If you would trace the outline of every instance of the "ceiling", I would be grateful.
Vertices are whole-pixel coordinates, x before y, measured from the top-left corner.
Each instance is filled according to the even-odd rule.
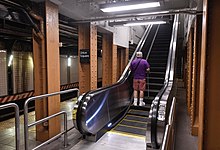
[[[120,16],[125,16],[125,17],[129,16],[133,16],[137,18],[136,14],[151,12],[159,12],[167,10],[169,11],[186,9],[195,9],[201,11],[202,5],[202,0],[160,0],[158,1],[162,2],[162,6],[157,8],[146,9],[142,9],[138,11],[133,11],[118,13],[105,13],[100,10],[100,4],[111,3],[115,3],[123,1],[133,1],[131,0],[49,0],[55,3],[59,6],[59,12],[64,15],[71,18],[79,21],[96,20],[98,19],[103,20],[108,19],[109,21],[109,18],[115,19]],[[38,1],[39,3],[39,0],[35,0],[33,1]],[[135,1],[139,1],[137,0],[132,0]],[[144,16],[140,16],[138,17],[142,17]],[[148,1],[150,0],[145,0]]]

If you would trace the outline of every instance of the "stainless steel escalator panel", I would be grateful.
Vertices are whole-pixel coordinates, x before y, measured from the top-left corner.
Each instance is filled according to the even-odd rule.
[[[127,109],[131,102],[130,98],[131,96],[131,91],[126,87],[130,86],[128,82],[117,87],[98,94],[94,96],[93,95],[91,99],[88,99],[86,106],[82,111],[82,124],[85,131],[92,134],[95,134],[100,130],[107,124],[111,125],[110,124],[112,119],[116,117],[119,113]]]

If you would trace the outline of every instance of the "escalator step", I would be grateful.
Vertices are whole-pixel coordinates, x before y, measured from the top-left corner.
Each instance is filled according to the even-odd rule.
[[[148,117],[149,116],[149,112],[147,111],[134,109],[130,109],[128,113],[129,114],[135,115]]]
[[[149,92],[152,93],[159,93],[160,90],[152,89],[150,89]]]
[[[155,72],[151,71],[150,74],[153,75],[151,74],[156,74],[165,75],[165,72]]]
[[[145,101],[145,103],[150,104],[151,104],[151,103],[154,99],[156,97],[151,96],[147,97],[148,96],[144,97]]]
[[[147,124],[150,120],[147,116],[143,116],[131,114],[127,114],[123,120],[117,125],[113,128],[113,132],[116,131],[126,134],[141,135],[145,136],[147,127]],[[137,113],[138,111],[138,115],[141,111],[140,110],[130,110],[133,111],[132,113],[136,111]],[[142,111],[142,112],[149,113],[146,111]]]
[[[163,84],[155,83],[150,84],[146,85],[149,86],[149,90],[150,89],[160,90],[163,86]],[[148,86],[144,92],[147,94],[148,90]]]
[[[129,115],[126,115],[124,119],[129,120],[131,120],[143,122],[148,122],[149,120],[149,118],[147,117],[141,116],[133,115],[127,114]]]
[[[131,128],[139,128],[145,130],[145,129],[147,126],[147,122],[143,122],[139,121],[129,120],[123,119],[122,123],[121,121],[119,125],[122,126],[126,126],[127,128],[127,126]]]
[[[127,133],[130,134],[138,135],[141,136],[139,135],[145,136],[146,135],[146,131],[147,127],[146,129],[142,128],[135,128],[127,126],[119,125],[117,126],[112,130],[115,131],[113,130],[121,132],[125,134]]]
[[[154,62],[156,63],[151,63],[150,66],[166,66],[166,63]]]

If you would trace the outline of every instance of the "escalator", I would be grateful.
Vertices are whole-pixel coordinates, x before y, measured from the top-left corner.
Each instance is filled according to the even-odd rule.
[[[78,102],[78,106],[76,115],[75,126],[83,135],[88,136],[92,136],[96,138],[100,138],[104,133],[108,131],[115,132],[142,137],[146,136],[147,125],[150,121],[149,117],[149,111],[150,107],[136,107],[132,106],[133,100],[132,78],[129,69],[130,61],[124,72],[121,77],[117,83],[111,86],[99,89],[95,91],[90,91],[81,96]],[[139,51],[143,52],[145,59],[148,55],[148,61],[151,66],[151,73],[149,78],[148,78],[150,82],[149,86],[150,86],[149,94],[145,92],[145,96],[148,96],[145,99],[148,104],[150,104],[152,100],[158,93],[164,81],[165,75],[166,65],[168,54],[171,33],[171,29],[170,25],[166,25],[162,26],[155,25],[152,27],[148,27],[152,30],[145,31],[144,35],[139,43],[135,52]],[[134,54],[131,59],[132,61],[136,55]],[[150,49],[152,50],[150,53]],[[93,140],[96,141],[97,139]]]
[[[74,123],[76,127],[82,134],[87,136],[94,135],[99,135],[111,129],[116,126],[125,115],[129,112],[131,113],[130,108],[133,102],[133,92],[132,83],[133,83],[131,74],[129,68],[131,61],[130,61],[118,82],[108,87],[101,88],[94,91],[90,91],[86,93],[79,98],[76,116]],[[156,26],[149,25],[145,32],[136,49],[136,50],[131,59],[132,61],[135,57],[135,52],[145,49],[143,50],[148,50],[151,42],[156,31]],[[143,54],[148,54],[144,51]]]
[[[151,70],[149,79],[147,79],[149,82],[149,94],[148,91],[148,87],[146,87],[145,96],[146,107],[136,107],[132,106],[125,116],[111,131],[112,132],[114,132],[126,134],[134,136],[144,137],[146,136],[147,128],[147,123],[150,122],[149,115],[150,105],[152,101],[159,92],[163,86],[164,84],[165,75],[167,63],[171,34],[171,25],[167,24],[169,25],[162,25],[158,26],[158,30],[156,35],[150,52],[148,58],[148,62],[149,62],[151,66]]]
[[[158,32],[156,36],[155,41],[150,52],[148,61],[150,64],[150,72],[147,78],[149,89],[149,91],[148,92],[146,87],[145,96],[145,103],[149,105],[150,104],[151,104],[155,97],[161,89],[163,87],[164,83],[165,75],[167,64],[168,55],[169,51],[171,36],[171,31],[172,27],[170,24],[166,24],[164,25],[160,25]]]

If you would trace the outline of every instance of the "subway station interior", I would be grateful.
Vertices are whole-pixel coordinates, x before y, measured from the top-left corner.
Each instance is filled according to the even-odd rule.
[[[88,150],[158,150],[220,150],[220,80],[219,76],[220,72],[220,28],[220,1],[208,0],[0,0],[0,150]],[[146,72],[146,88],[144,92],[144,105],[134,105],[133,73],[130,68],[132,61],[136,59],[137,52],[141,52],[150,65],[150,71]]]

